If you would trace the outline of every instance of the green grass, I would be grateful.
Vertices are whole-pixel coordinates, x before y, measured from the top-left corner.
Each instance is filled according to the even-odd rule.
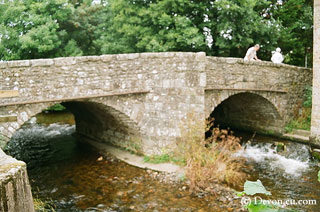
[[[156,164],[162,163],[166,163],[172,161],[172,159],[169,154],[165,153],[165,154],[158,155],[144,156],[144,162]]]
[[[147,163],[151,163],[155,164],[166,163],[171,162],[181,166],[185,166],[186,165],[186,161],[182,158],[179,158],[168,153],[164,153],[160,155],[155,155],[147,156],[145,155],[143,160]]]
[[[309,120],[310,119],[296,119],[298,120],[293,120],[288,123],[285,128],[285,131],[288,132],[292,132],[294,128],[295,129],[310,130],[311,126],[311,124]]]

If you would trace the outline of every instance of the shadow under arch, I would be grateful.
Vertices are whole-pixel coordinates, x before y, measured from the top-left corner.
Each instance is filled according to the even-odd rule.
[[[75,134],[78,140],[88,143],[95,141],[98,142],[107,143],[124,148],[134,152],[141,153],[143,148],[142,143],[142,138],[138,124],[124,113],[114,108],[114,107],[90,100],[91,101],[73,101],[44,103],[20,106],[19,111],[29,111],[27,112],[20,112],[18,117],[19,123],[16,123],[15,131],[9,136],[6,144],[6,148],[9,146],[12,139],[16,139],[14,135],[17,135],[19,130],[30,125],[30,121],[34,117],[46,110],[51,106],[58,103],[62,104],[67,110],[73,114],[75,121]],[[19,146],[14,144],[13,148],[18,148],[24,151],[24,148],[29,148],[28,145]],[[19,158],[17,159],[24,160]]]
[[[259,133],[270,134],[281,134],[284,127],[284,122],[277,109],[269,100],[262,96],[254,93],[246,92],[235,94],[230,96],[213,109],[211,113],[209,118],[214,117],[216,126],[217,124],[224,128],[228,128],[229,127],[236,130],[255,131]]]
[[[132,120],[125,114],[121,112],[110,106],[104,104],[91,101],[73,101],[71,102],[66,102],[60,103],[65,107],[74,114],[76,126],[76,133],[78,137],[89,142],[94,141],[109,143],[113,145],[121,147],[137,153],[142,153],[142,136],[138,124]]]

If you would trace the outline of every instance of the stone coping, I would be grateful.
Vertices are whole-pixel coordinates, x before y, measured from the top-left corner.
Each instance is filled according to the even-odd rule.
[[[205,61],[206,56],[205,52],[161,52],[157,53],[151,52],[149,53],[141,53],[119,54],[111,54],[96,56],[88,56],[70,57],[66,57],[46,59],[36,59],[26,60],[4,61],[0,61],[0,69],[20,67],[24,67],[39,66],[43,67],[48,66],[60,66],[71,65],[75,64],[79,62],[98,61],[106,62],[116,60],[131,60],[139,58],[170,58],[174,57],[181,58],[191,58]]]
[[[54,66],[60,66],[73,65],[77,63],[92,61],[100,61],[105,62],[117,60],[119,61],[126,60],[132,60],[140,58],[144,59],[161,58],[171,58],[175,57],[180,58],[186,58],[195,59],[199,61],[206,61],[208,58],[210,61],[214,61],[222,63],[233,64],[237,63],[242,64],[246,64],[262,66],[279,67],[283,67],[292,69],[303,70],[311,70],[313,69],[284,64],[277,64],[267,61],[245,61],[241,58],[222,57],[206,56],[206,52],[147,52],[143,53],[116,54],[111,54],[96,56],[86,56],[70,57],[66,57],[43,59],[20,60],[10,61],[0,61],[0,69],[22,67],[34,67],[41,66],[39,67]]]
[[[237,64],[235,63],[244,64],[261,66],[278,67],[282,67],[290,69],[302,70],[306,70],[310,71],[313,69],[309,68],[301,67],[292,65],[284,64],[285,63],[277,64],[270,61],[245,61],[244,59],[240,58],[222,57],[207,56],[207,59],[218,62],[230,64]]]
[[[11,177],[21,169],[21,167],[25,167],[26,165],[24,162],[20,161],[17,160],[12,157],[7,155],[3,152],[1,148],[0,149],[0,181],[3,182],[10,179]]]

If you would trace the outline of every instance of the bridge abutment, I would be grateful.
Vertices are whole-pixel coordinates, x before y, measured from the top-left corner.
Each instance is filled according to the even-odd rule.
[[[33,200],[31,190],[27,174],[26,165],[23,161],[18,161],[12,157],[8,156],[0,149],[0,212],[19,212],[17,211],[34,212],[34,207]]]

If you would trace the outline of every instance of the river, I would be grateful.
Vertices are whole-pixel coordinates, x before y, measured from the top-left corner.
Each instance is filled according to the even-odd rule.
[[[74,136],[75,128],[70,118],[65,122],[51,124],[42,122],[48,118],[38,116],[22,127],[14,136],[8,146],[10,154],[27,162],[29,175],[33,196],[52,205],[55,211],[153,211],[234,211],[233,207],[236,203],[239,209],[240,200],[233,199],[229,193],[221,193],[217,196],[207,195],[192,195],[183,182],[174,184],[164,182],[157,172],[153,172],[131,166],[109,155],[100,153],[91,147],[76,140]],[[260,179],[267,189],[272,192],[272,200],[284,200],[288,199],[299,200],[316,200],[318,205],[309,205],[289,206],[303,211],[320,211],[320,184],[317,180],[318,165],[312,161],[309,155],[307,146],[271,137],[257,135],[251,144],[246,146],[244,151],[237,153],[247,158],[248,163],[253,169],[247,170],[250,175],[248,180],[255,180]],[[277,154],[271,144],[280,141],[286,143],[286,152]],[[42,124],[37,124],[41,120]],[[58,121],[54,118],[53,122]]]

